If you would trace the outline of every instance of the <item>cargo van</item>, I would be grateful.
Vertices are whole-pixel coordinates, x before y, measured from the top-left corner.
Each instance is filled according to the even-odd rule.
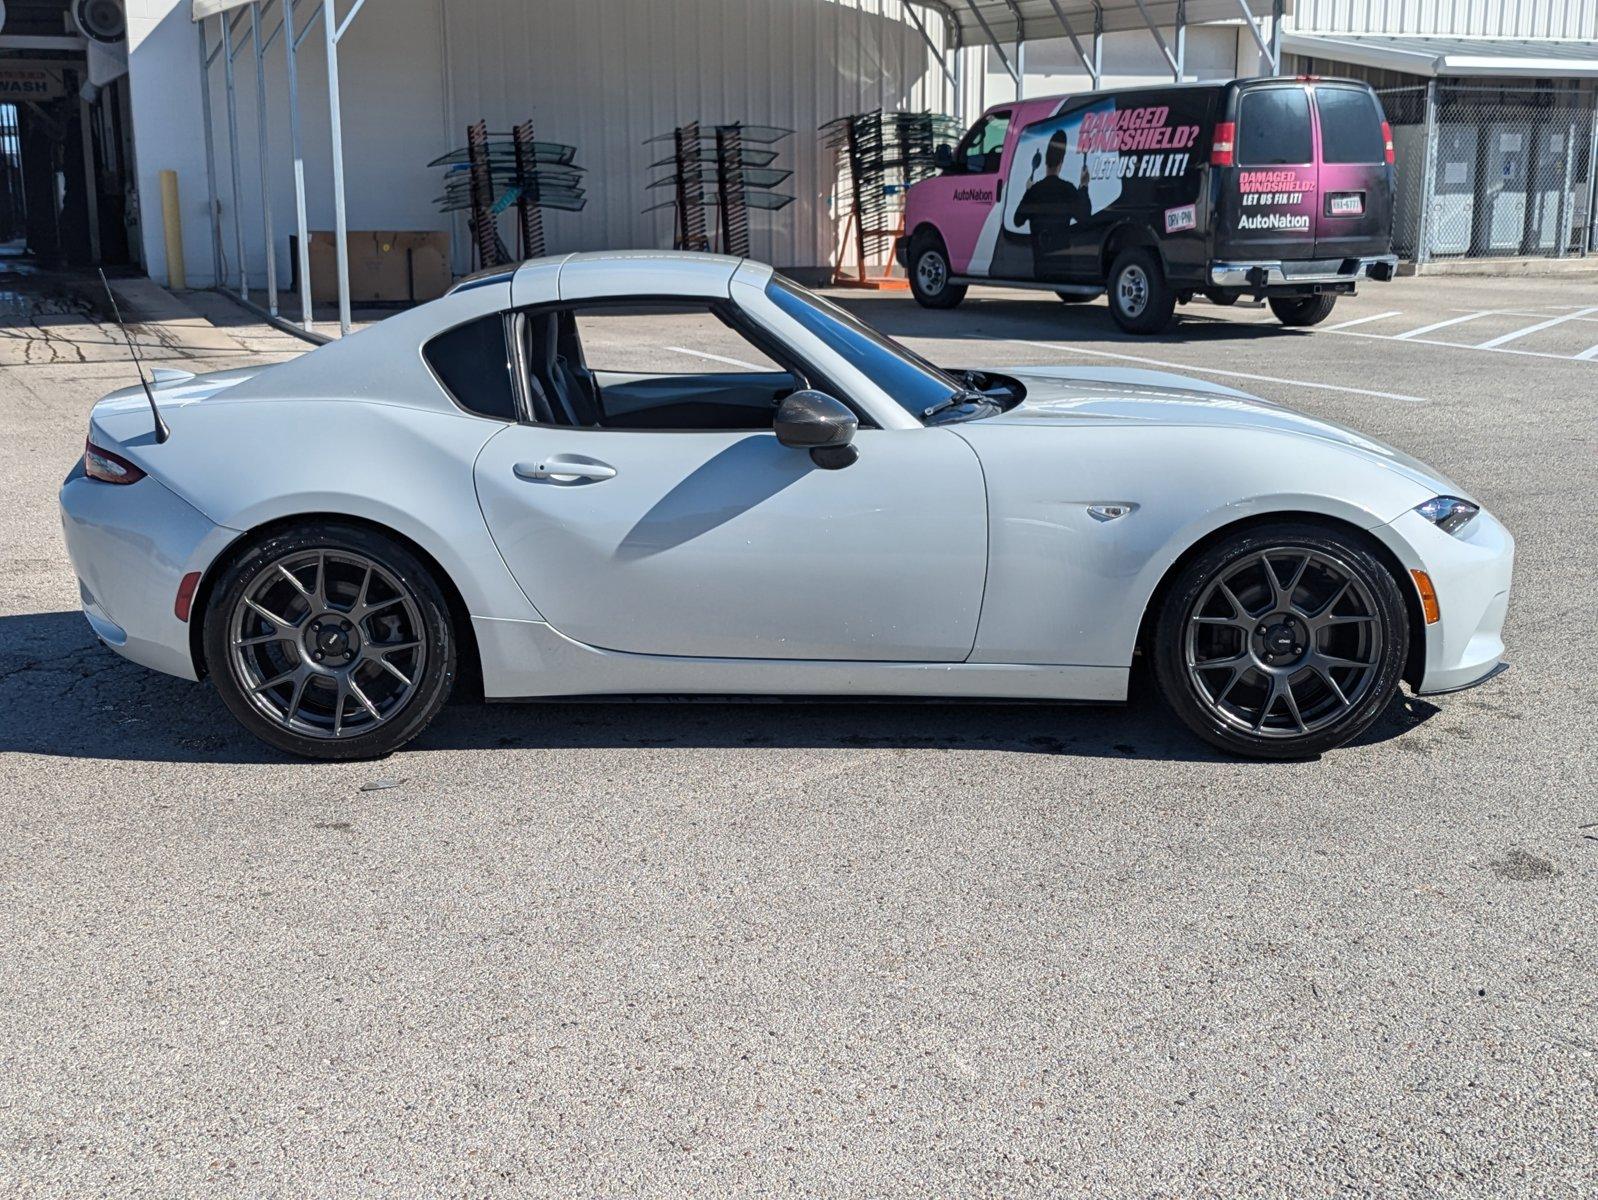
[[[1066,302],[1084,302],[1106,292],[1114,319],[1129,332],[1150,333],[1167,327],[1176,305],[1200,295],[1225,306],[1245,295],[1265,299],[1283,324],[1307,327],[1327,318],[1339,294],[1352,294],[1359,279],[1391,280],[1397,268],[1392,246],[1394,179],[1392,137],[1379,101],[1369,85],[1351,80],[1298,77],[1142,87],[1016,101],[989,108],[954,147],[938,147],[939,174],[910,187],[898,253],[916,299],[927,308],[953,308],[973,283],[1054,291]]]

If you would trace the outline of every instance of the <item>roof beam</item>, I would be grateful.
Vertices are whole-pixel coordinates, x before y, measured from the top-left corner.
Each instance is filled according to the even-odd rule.
[[[1148,10],[1145,0],[1136,0],[1136,5],[1144,20],[1149,30],[1153,35],[1162,53],[1173,72],[1179,73],[1180,69],[1178,61],[1169,48],[1163,36]],[[1238,0],[1243,4],[1245,0]]]
[[[937,46],[926,27],[923,19],[917,12],[910,0],[903,0],[903,8],[906,15],[916,27],[951,88],[958,86],[946,60],[945,52]]]
[[[1005,69],[1012,79],[1019,87],[1020,79],[1017,72],[978,5],[977,0],[966,0],[967,5],[986,36],[990,44],[998,54]],[[1137,0],[1141,8],[1143,0]]]
[[[1075,51],[1091,78],[1096,79],[1098,74],[1094,61],[1087,53],[1072,26],[1059,0],[1049,0],[1050,5],[1061,24]]]

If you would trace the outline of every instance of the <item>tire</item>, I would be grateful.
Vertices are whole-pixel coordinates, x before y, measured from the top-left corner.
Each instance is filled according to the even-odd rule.
[[[1127,332],[1141,334],[1160,332],[1170,325],[1175,310],[1176,296],[1167,283],[1157,256],[1148,248],[1136,247],[1120,252],[1112,266],[1108,282],[1108,295],[1111,312],[1118,325]]]
[[[218,577],[204,615],[203,642],[207,670],[224,703],[245,728],[272,746],[303,757],[327,760],[358,760],[385,757],[417,736],[445,704],[457,675],[458,652],[447,600],[429,569],[395,539],[365,527],[333,521],[313,521],[271,534],[250,546]]]
[[[1233,754],[1264,759],[1307,759],[1346,743],[1369,727],[1391,703],[1408,656],[1409,626],[1404,602],[1394,577],[1358,536],[1307,523],[1280,523],[1240,531],[1202,552],[1181,570],[1165,593],[1155,625],[1154,667],[1157,686],[1165,702],[1190,729],[1210,743]]]
[[[1325,320],[1332,313],[1336,300],[1335,294],[1322,294],[1303,298],[1273,297],[1268,302],[1272,311],[1281,323],[1290,327],[1306,327],[1315,325]]]
[[[1087,304],[1097,299],[1096,295],[1075,294],[1058,292],[1055,293],[1060,301],[1066,304],[1073,305]]]
[[[1240,297],[1240,293],[1234,292],[1217,291],[1204,293],[1206,297],[1211,304],[1224,307],[1235,305]]]
[[[914,298],[924,307],[935,309],[952,309],[962,302],[967,292],[967,286],[948,282],[953,273],[944,245],[938,237],[922,235],[913,243],[910,256],[909,281]]]

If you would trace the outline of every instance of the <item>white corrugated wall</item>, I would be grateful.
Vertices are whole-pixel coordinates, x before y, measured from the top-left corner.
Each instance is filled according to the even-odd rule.
[[[464,142],[466,126],[481,117],[497,130],[531,117],[541,138],[576,143],[578,163],[588,168],[588,206],[580,214],[546,213],[550,251],[667,246],[672,242],[672,212],[642,212],[671,192],[647,189],[650,163],[670,154],[670,145],[643,143],[689,120],[778,125],[793,129],[774,164],[795,171],[781,189],[797,199],[777,214],[751,210],[751,252],[780,266],[819,268],[832,261],[841,223],[831,211],[835,164],[817,129],[835,116],[879,107],[944,110],[950,102],[942,72],[899,0],[385,0],[364,7],[340,47],[348,221],[350,230],[449,229],[453,223],[456,272],[472,266],[464,220],[445,218],[433,206],[444,176],[425,163]],[[157,196],[155,173],[165,165],[180,168],[189,279],[209,282],[211,259],[198,112],[196,43],[185,0],[134,0],[129,12],[144,26],[133,59],[136,134],[143,195]],[[232,196],[222,64],[210,71],[225,275],[236,270],[234,214],[241,215],[252,290],[260,291],[265,270],[257,148],[254,66],[247,39],[247,8],[235,14],[234,37],[245,46],[237,61],[240,196]],[[310,228],[327,231],[333,224],[325,57],[320,28],[302,46],[299,62]],[[279,288],[289,288],[288,236],[295,226],[283,46],[278,38],[266,57],[271,187]],[[165,278],[158,220],[144,238],[153,276]],[[220,32],[214,17],[206,24],[214,47]],[[301,26],[318,4],[299,4]],[[939,20],[927,17],[932,36],[943,36]],[[262,33],[278,24],[274,4]]]
[[[1298,31],[1384,34],[1480,36],[1587,39],[1598,38],[1598,0],[1293,0],[1290,24]]]
[[[548,244],[561,250],[670,246],[673,226],[670,209],[644,215],[645,206],[670,197],[669,189],[646,190],[651,163],[670,154],[670,144],[644,142],[690,120],[779,125],[796,131],[779,145],[777,165],[795,171],[782,189],[797,199],[778,213],[750,212],[753,256],[785,266],[818,266],[830,261],[838,227],[828,208],[836,171],[816,129],[834,116],[875,108],[941,109],[946,103],[942,77],[916,27],[904,20],[901,0],[508,0],[444,0],[450,120],[460,130],[480,116],[500,130],[531,116],[541,138],[576,143],[579,163],[588,168],[589,206],[580,214],[546,213]]]

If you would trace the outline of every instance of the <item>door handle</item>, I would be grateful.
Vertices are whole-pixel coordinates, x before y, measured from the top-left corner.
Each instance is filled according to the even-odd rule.
[[[616,477],[617,471],[613,466],[599,462],[554,458],[533,463],[529,462],[518,463],[512,468],[517,477],[529,481],[546,481],[559,482],[583,480],[594,482],[607,480]]]

